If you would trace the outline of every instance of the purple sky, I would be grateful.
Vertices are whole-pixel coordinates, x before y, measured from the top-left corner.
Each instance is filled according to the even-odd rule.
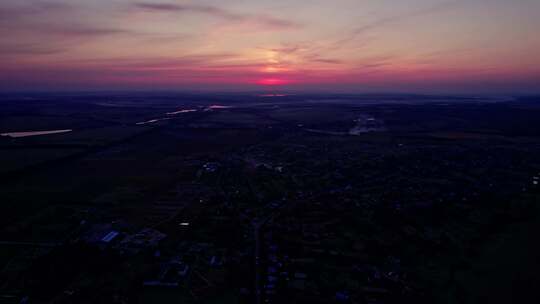
[[[221,90],[232,91],[270,89],[348,92],[386,91],[484,93],[540,93],[540,0],[334,0],[289,1],[281,0],[184,0],[93,0],[19,0],[0,2],[0,90],[142,89]]]

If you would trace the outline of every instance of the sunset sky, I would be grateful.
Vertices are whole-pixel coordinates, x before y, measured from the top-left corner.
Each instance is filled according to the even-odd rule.
[[[540,0],[532,0],[272,0],[55,0],[1,0],[0,8],[0,90],[51,89],[161,89],[230,91],[276,89],[290,90],[350,92],[385,91],[490,93],[503,92],[527,93],[540,91]]]

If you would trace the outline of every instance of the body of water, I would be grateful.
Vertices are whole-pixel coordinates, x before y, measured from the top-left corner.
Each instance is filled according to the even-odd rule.
[[[71,129],[61,129],[63,130],[58,130],[38,131],[33,131],[15,132],[1,133],[0,135],[15,138],[26,137],[35,136],[48,135],[53,134],[57,134],[70,132],[73,130]]]

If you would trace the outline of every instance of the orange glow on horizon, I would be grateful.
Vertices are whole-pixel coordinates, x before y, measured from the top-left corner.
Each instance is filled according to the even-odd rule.
[[[274,73],[283,72],[289,71],[289,69],[283,67],[275,66],[267,66],[262,69],[262,72],[270,73]]]

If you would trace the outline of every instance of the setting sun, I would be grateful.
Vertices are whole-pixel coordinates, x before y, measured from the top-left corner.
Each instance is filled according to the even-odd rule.
[[[284,85],[290,83],[289,81],[283,79],[277,78],[264,78],[257,81],[257,84],[264,86],[275,86]]]

